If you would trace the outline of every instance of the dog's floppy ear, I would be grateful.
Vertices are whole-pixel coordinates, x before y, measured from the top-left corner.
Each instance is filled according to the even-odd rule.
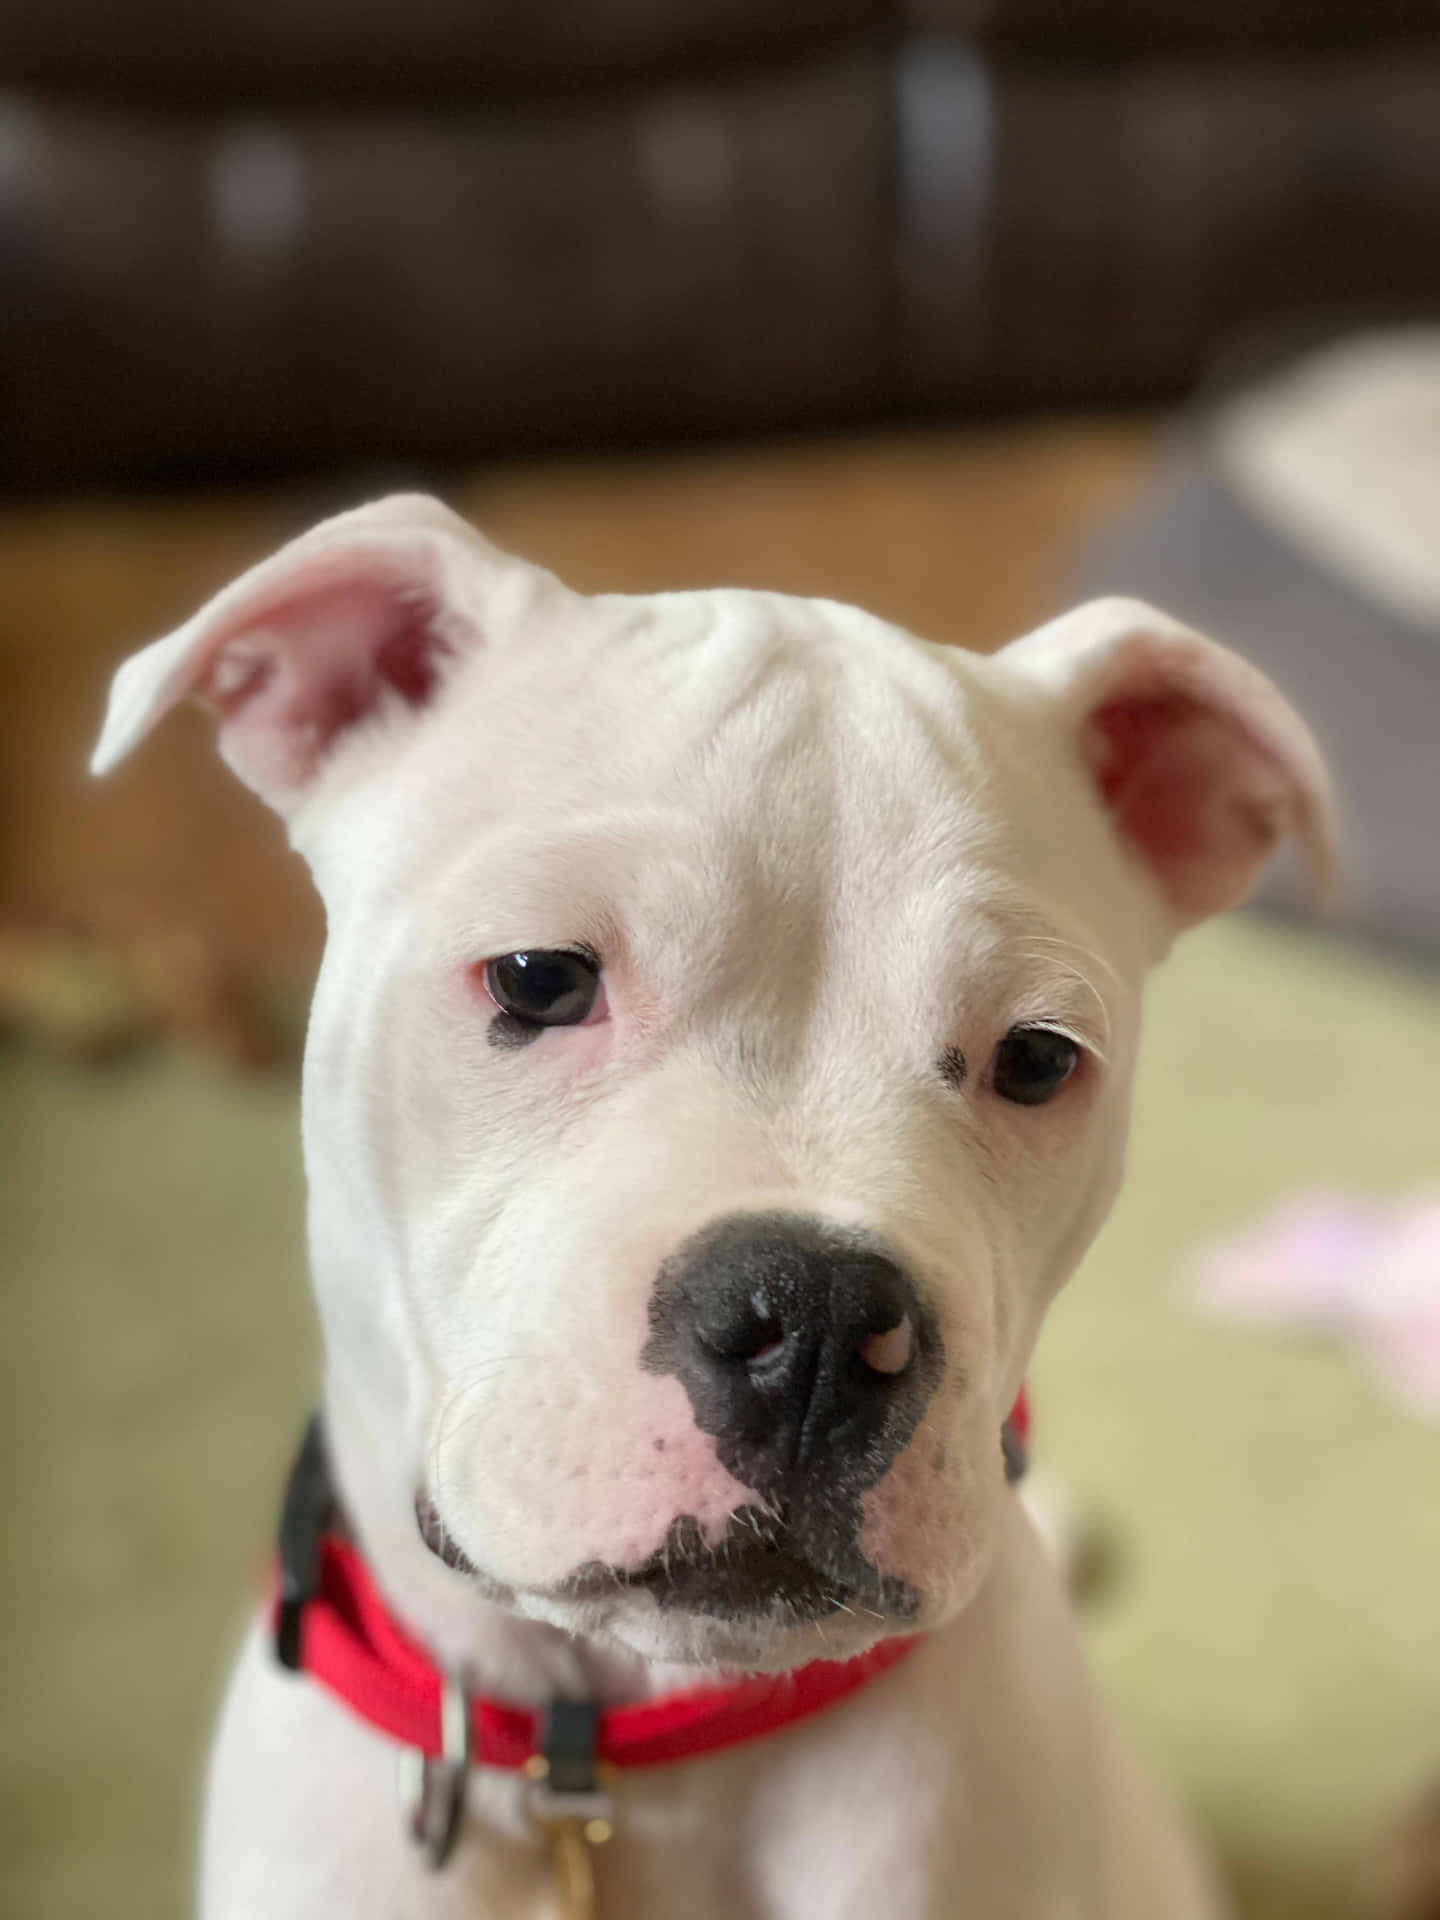
[[[91,762],[92,773],[107,773],[177,702],[196,695],[219,712],[221,753],[243,781],[283,813],[297,802],[336,745],[357,724],[387,707],[397,713],[425,705],[444,659],[480,643],[475,590],[485,562],[500,558],[478,534],[435,499],[396,495],[325,521],[225,588],[185,625],[126,660],[114,678],[104,727]]]
[[[997,666],[1043,686],[1060,705],[1109,815],[1124,840],[1146,861],[1181,928],[1239,903],[1250,893],[1271,853],[1290,834],[1298,838],[1314,903],[1331,908],[1337,895],[1338,839],[1331,785],[1321,753],[1307,728],[1272,683],[1249,662],[1139,601],[1115,598],[1089,602],[1017,641],[996,656]]]

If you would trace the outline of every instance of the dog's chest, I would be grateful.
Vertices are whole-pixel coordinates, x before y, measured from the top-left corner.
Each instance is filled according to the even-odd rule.
[[[486,1782],[467,1808],[465,1841],[442,1873],[431,1875],[407,1860],[395,1920],[623,1920],[627,1916],[684,1912],[688,1920],[736,1920],[759,1911],[749,1866],[737,1856],[736,1827],[723,1788],[716,1803],[702,1809],[683,1786],[678,1793],[639,1792],[625,1795],[621,1830],[603,1846],[588,1846],[581,1836],[540,1831],[516,1802],[502,1808]]]

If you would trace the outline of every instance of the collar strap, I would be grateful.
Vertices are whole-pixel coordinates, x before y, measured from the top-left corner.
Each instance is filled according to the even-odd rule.
[[[318,1414],[310,1422],[287,1489],[281,1521],[278,1577],[271,1621],[276,1655],[283,1666],[316,1679],[368,1724],[408,1747],[436,1759],[448,1751],[442,1723],[447,1686],[445,1674],[392,1617],[358,1549],[334,1530],[335,1507]],[[887,1638],[848,1662],[818,1661],[786,1674],[747,1676],[729,1684],[704,1686],[588,1714],[590,1757],[618,1768],[646,1768],[699,1757],[772,1733],[822,1711],[867,1684],[914,1651],[920,1636]],[[532,1771],[556,1760],[556,1710],[572,1703],[553,1703],[548,1711],[515,1707],[479,1695],[468,1698],[468,1755],[473,1764]],[[1007,1473],[1017,1479],[1028,1421],[1023,1395],[1005,1426]]]
[[[329,1533],[322,1540],[318,1589],[305,1606],[300,1623],[297,1668],[322,1684],[368,1724],[406,1746],[437,1758],[442,1755],[443,1672],[403,1633],[389,1613],[357,1549]],[[791,1674],[750,1676],[733,1684],[702,1687],[602,1711],[595,1717],[593,1757],[622,1769],[651,1767],[704,1755],[773,1732],[834,1704],[904,1658],[918,1643],[917,1636],[884,1640],[849,1662],[815,1662]],[[469,1702],[471,1759],[476,1765],[529,1770],[554,1742],[546,1738],[546,1714],[473,1695]],[[283,1619],[283,1601],[276,1601],[276,1629]]]

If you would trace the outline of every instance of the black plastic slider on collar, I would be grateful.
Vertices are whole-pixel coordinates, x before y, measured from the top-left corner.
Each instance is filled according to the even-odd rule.
[[[552,1698],[545,1709],[540,1749],[545,1762],[544,1783],[552,1796],[591,1795],[599,1790],[596,1766],[596,1748],[599,1730],[599,1709],[592,1700]]]
[[[319,1590],[323,1539],[334,1511],[334,1496],[319,1412],[310,1418],[285,1491],[279,1532],[280,1596],[274,1643],[278,1663],[292,1671],[300,1671],[301,1627],[304,1608]]]
[[[1016,1484],[1027,1472],[1029,1461],[1027,1444],[1018,1432],[1013,1422],[1007,1418],[1001,1428],[1001,1442],[1006,1480],[1011,1485]]]

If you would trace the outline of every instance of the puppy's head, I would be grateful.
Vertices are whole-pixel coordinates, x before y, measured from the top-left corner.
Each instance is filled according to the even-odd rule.
[[[331,927],[306,1051],[305,1122],[313,1260],[328,1343],[330,1407],[451,1578],[523,1613],[674,1659],[781,1666],[950,1616],[983,1577],[1004,1485],[1000,1435],[1045,1306],[1095,1232],[1118,1185],[1142,978],[1177,930],[1242,898],[1277,841],[1294,830],[1323,881],[1332,847],[1328,787],[1312,740],[1273,688],[1242,661],[1137,603],[1096,602],[987,659],[926,645],[849,608],[745,592],[588,599],[491,547],[436,503],[398,498],[327,522],[120,669],[95,767],[112,765],[180,698],[197,693],[218,711],[224,757],[288,822],[325,898]]]

